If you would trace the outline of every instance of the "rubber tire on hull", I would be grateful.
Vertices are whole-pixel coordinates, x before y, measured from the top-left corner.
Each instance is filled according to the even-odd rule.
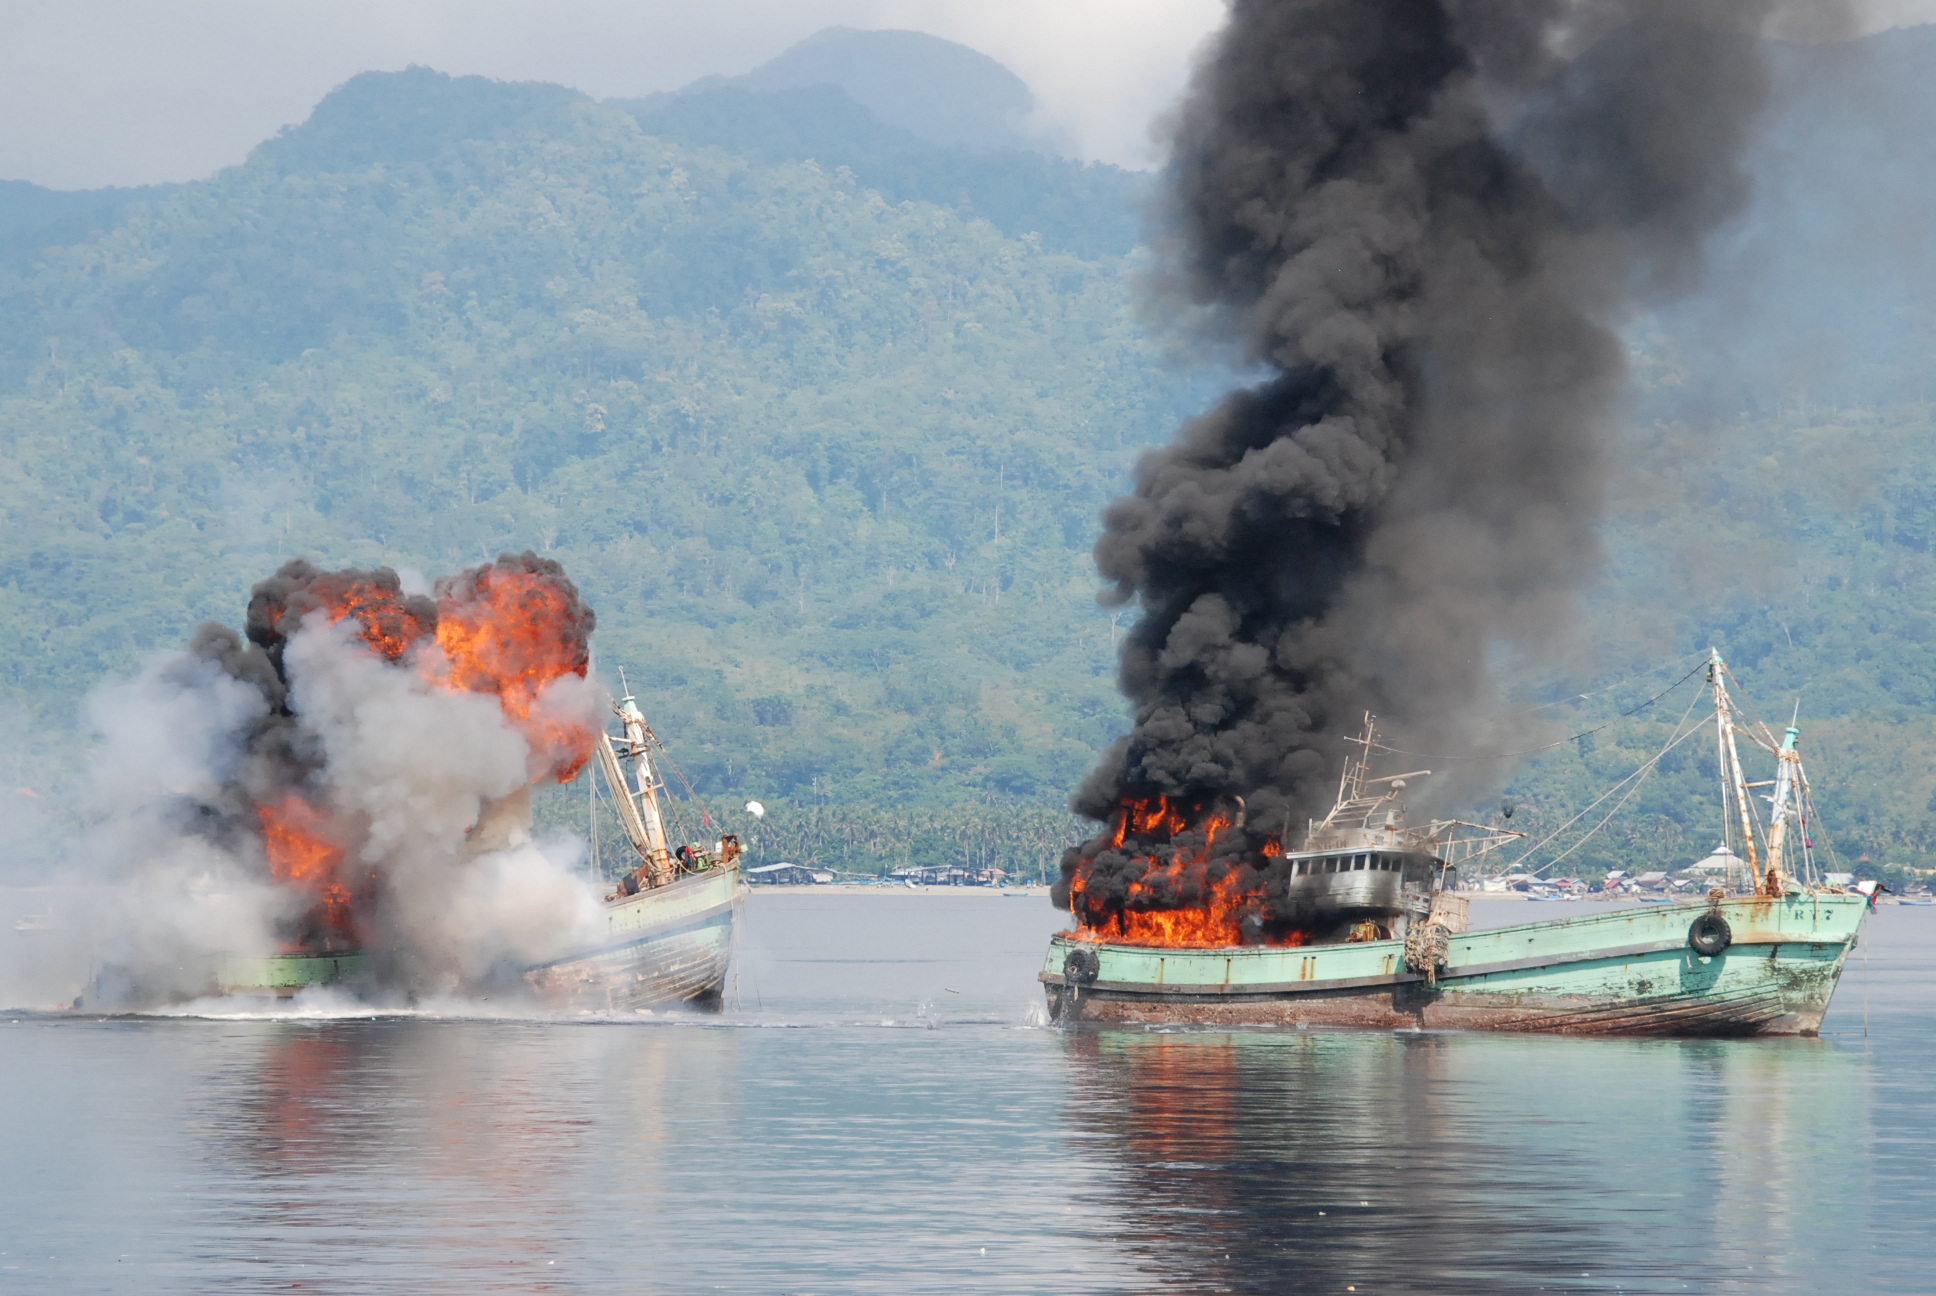
[[[1067,983],[1074,985],[1084,985],[1093,984],[1099,975],[1100,961],[1098,955],[1093,951],[1082,949],[1073,949],[1065,957],[1063,973]]]
[[[1706,913],[1695,919],[1688,930],[1687,944],[1698,954],[1710,957],[1721,953],[1731,945],[1732,937],[1730,925],[1724,917],[1716,913]]]

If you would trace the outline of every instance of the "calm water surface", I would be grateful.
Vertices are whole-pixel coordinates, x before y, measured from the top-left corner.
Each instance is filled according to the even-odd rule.
[[[555,1022],[458,1016],[71,1020],[19,1015],[0,1024],[0,1292],[536,1292],[1752,1292],[1936,1291],[1931,989],[1936,989],[1936,911],[1884,907],[1852,961],[1821,1041],[1635,1042],[1433,1034],[1062,1031],[1041,1026],[1034,972],[1058,918],[1040,898],[757,895],[746,909],[736,1008],[722,1018]]]

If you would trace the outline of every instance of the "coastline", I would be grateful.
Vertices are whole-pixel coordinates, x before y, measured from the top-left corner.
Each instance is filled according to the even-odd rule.
[[[923,885],[909,886],[903,883],[873,883],[835,882],[816,884],[757,884],[743,887],[744,894],[830,894],[895,896],[930,895],[986,898],[1008,896],[1049,897],[1049,887],[1045,885],[1022,887]]]

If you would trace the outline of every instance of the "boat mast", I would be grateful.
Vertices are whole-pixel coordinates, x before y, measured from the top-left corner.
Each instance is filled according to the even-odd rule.
[[[1798,701],[1793,719],[1776,754],[1778,762],[1768,839],[1769,862],[1765,893],[1776,895],[1781,894],[1785,877],[1785,845],[1789,822],[1794,810],[1800,761],[1798,749],[1799,730],[1798,725],[1799,705]]]
[[[1380,808],[1395,800],[1405,786],[1405,780],[1428,775],[1433,771],[1421,770],[1375,778],[1367,778],[1373,752],[1377,747],[1375,719],[1368,711],[1365,715],[1365,730],[1361,737],[1345,737],[1344,742],[1360,745],[1361,751],[1356,755],[1347,757],[1341,778],[1336,802],[1324,819],[1313,825],[1307,834],[1307,850],[1310,837],[1344,827],[1373,828],[1372,815]],[[1367,786],[1389,785],[1390,791],[1373,796],[1367,793]],[[1388,819],[1385,827],[1392,827],[1392,821]]]
[[[661,795],[667,791],[650,758],[650,748],[656,741],[621,674],[621,683],[628,691],[614,707],[624,730],[625,754],[631,757],[634,775],[628,780],[621,765],[617,746],[608,735],[600,733],[599,756],[609,782],[621,795],[617,798],[622,822],[636,850],[644,857],[649,883],[655,887],[671,880],[674,871],[661,808]]]
[[[1717,649],[1710,647],[1709,677],[1715,698],[1720,759],[1724,784],[1723,811],[1725,817],[1727,798],[1731,792],[1737,810],[1755,893],[1761,893],[1763,886],[1745,781],[1738,754],[1732,708],[1724,683],[1726,669]]]

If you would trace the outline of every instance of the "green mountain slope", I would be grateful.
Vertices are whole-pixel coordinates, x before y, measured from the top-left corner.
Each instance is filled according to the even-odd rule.
[[[1058,254],[933,204],[898,203],[811,164],[761,163],[649,137],[630,114],[548,86],[504,86],[419,71],[359,77],[243,165],[126,212],[119,227],[7,278],[0,411],[9,441],[0,505],[15,556],[0,587],[0,646],[6,702],[58,735],[88,686],[185,637],[200,618],[238,619],[249,585],[287,555],[444,571],[526,545],[561,558],[599,609],[601,665],[642,682],[689,775],[711,792],[866,803],[1058,802],[1117,724],[1109,617],[1094,606],[1087,555],[1096,516],[1138,446],[1166,434],[1194,395],[1132,326],[1125,261]]]
[[[0,260],[0,775],[45,797],[78,769],[76,704],[91,686],[184,639],[200,619],[239,620],[249,585],[289,555],[443,571],[527,545],[563,559],[600,612],[600,668],[629,671],[693,782],[722,806],[756,796],[774,808],[759,843],[766,856],[837,863],[1040,861],[1077,829],[1060,804],[1122,720],[1110,648],[1120,627],[1092,601],[1094,520],[1141,446],[1165,437],[1225,379],[1173,369],[1136,320],[1128,239],[1141,180],[1046,158],[927,146],[878,122],[835,90],[722,90],[643,105],[601,105],[557,87],[451,79],[423,70],[356,78],[239,168],[159,195],[22,201],[23,221],[86,216]],[[1834,269],[1820,231],[1856,227],[1801,177],[1827,143],[1771,159],[1773,193],[1815,195],[1762,212],[1748,244],[1813,248],[1794,311],[1709,326],[1767,260],[1724,256],[1707,294],[1638,330],[1637,430],[1617,455],[1607,581],[1591,597],[1583,650],[1514,683],[1531,703],[1722,647],[1759,705],[1783,717],[1798,694],[1830,837],[1847,862],[1922,864],[1936,843],[1936,454],[1913,329],[1898,339],[1879,386],[1843,369],[1835,405],[1796,399],[1721,352],[1730,337],[1756,356],[1783,355]],[[1551,830],[1660,748],[1687,694],[1618,720],[1676,676],[1655,671],[1527,726],[1527,746],[1613,722],[1501,776],[1530,827]],[[1710,755],[1698,737],[1674,753],[1597,837],[1554,865],[1560,873],[1686,862],[1715,843]],[[1863,189],[1864,221],[1886,224],[1883,199]],[[583,811],[572,788],[547,807],[559,819]]]
[[[1616,719],[1673,683],[1710,644],[1717,646],[1777,737],[1799,702],[1805,753],[1825,820],[1813,834],[1847,866],[1880,876],[1885,866],[1936,867],[1936,441],[1930,410],[1906,407],[1877,411],[1821,411],[1807,418],[1654,424],[1631,436],[1618,479],[1607,578],[1591,609],[1590,639],[1605,678],[1657,668],[1577,707],[1555,708],[1544,717],[1557,736],[1610,722],[1606,729],[1531,761],[1510,787],[1537,836],[1553,830],[1662,749],[1701,681],[1696,679],[1632,719]],[[1601,832],[1556,865],[1557,875],[1684,866],[1722,840],[1711,725],[1668,755]],[[1576,843],[1578,827],[1533,857],[1543,862]],[[1583,829],[1606,817],[1617,797],[1580,821]],[[1772,761],[1756,757],[1756,778],[1771,777]]]

